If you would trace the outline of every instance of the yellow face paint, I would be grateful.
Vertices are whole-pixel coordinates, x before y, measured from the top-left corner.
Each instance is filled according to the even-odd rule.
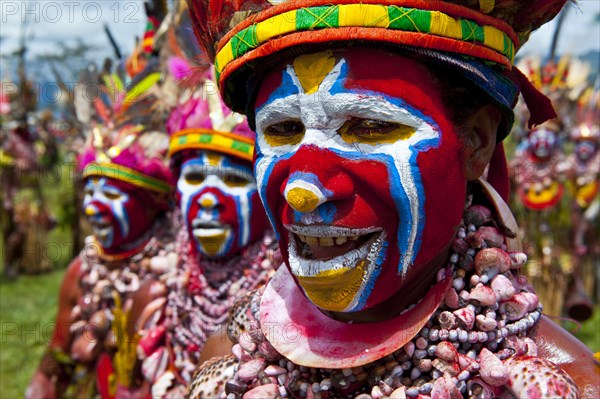
[[[312,277],[297,277],[299,283],[302,287],[308,298],[318,307],[332,311],[345,311],[356,296],[362,285],[365,276],[366,268],[366,261],[362,260],[356,267],[325,271],[318,274]]]
[[[222,177],[223,182],[229,187],[234,188],[244,187],[248,185],[249,181],[246,179],[242,177],[235,175],[226,175]]]
[[[222,160],[222,156],[216,153],[212,152],[207,152],[206,155],[208,161],[211,166],[219,166]]]
[[[376,126],[381,121],[371,121],[367,120],[359,121],[349,120],[338,131],[342,139],[346,142],[351,144],[355,143],[375,145],[386,144],[391,144],[401,140],[407,140],[415,133],[415,129],[410,126],[399,124],[391,124],[387,127]]]
[[[305,93],[306,94],[311,94],[316,92],[325,78],[333,69],[335,65],[335,59],[331,50],[328,50],[323,52],[312,54],[302,55],[295,58],[293,62],[293,67]]]
[[[286,200],[290,206],[296,210],[302,212],[309,212],[313,210],[320,204],[320,200],[318,196],[310,190],[300,187],[294,187],[287,192],[286,196]]]
[[[206,196],[201,198],[200,205],[205,208],[211,208],[214,206],[214,202],[212,198],[210,196]]]
[[[559,185],[557,182],[553,182],[550,187],[539,192],[539,193],[532,189],[527,192],[527,196],[530,202],[535,203],[544,203],[550,201],[558,195],[559,191]]]
[[[296,145],[300,143],[304,134],[297,134],[286,136],[268,135],[270,134],[265,133],[265,140],[270,147],[275,147],[285,145]]]
[[[226,233],[221,233],[213,236],[205,236],[197,237],[203,248],[205,253],[210,256],[214,256],[218,254],[224,243],[226,237]]]

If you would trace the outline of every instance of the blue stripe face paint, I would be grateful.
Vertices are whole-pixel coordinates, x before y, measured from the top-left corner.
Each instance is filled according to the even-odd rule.
[[[262,219],[257,189],[250,165],[226,155],[201,150],[193,157],[184,160],[177,184],[177,192],[183,217],[197,252],[206,257],[219,258],[235,254],[262,234],[266,226]]]
[[[444,216],[444,206],[431,206],[440,203],[440,192],[451,192],[456,181],[464,180],[464,171],[446,173],[460,168],[460,145],[445,113],[440,111],[440,99],[413,85],[410,76],[421,76],[419,81],[432,82],[424,68],[418,68],[416,61],[406,61],[375,76],[376,64],[370,72],[359,59],[334,58],[331,52],[322,52],[322,60],[313,55],[316,70],[310,70],[306,62],[287,65],[280,72],[280,86],[264,88],[267,92],[259,92],[258,98],[266,99],[256,107],[257,157],[255,168],[260,195],[280,242],[286,263],[309,299],[325,310],[351,312],[363,310],[394,295],[410,275],[416,274],[421,259],[429,260],[450,241],[462,213],[464,194],[446,199],[452,217]],[[385,74],[396,74],[388,84]],[[357,72],[352,65],[363,65],[363,70]],[[443,139],[445,128],[450,139]],[[367,77],[359,80],[360,72]]]
[[[97,179],[89,178],[84,186],[85,194],[83,204],[84,211],[92,227],[94,235],[104,248],[109,248],[115,244],[116,235],[119,236],[118,242],[128,238],[130,231],[130,225],[128,213],[126,207],[130,200],[130,196],[114,184],[111,184],[107,178],[103,177]],[[115,232],[115,223],[119,229]]]

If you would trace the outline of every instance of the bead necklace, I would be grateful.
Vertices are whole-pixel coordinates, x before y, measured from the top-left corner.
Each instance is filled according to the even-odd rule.
[[[241,335],[239,341],[232,349],[240,364],[234,378],[226,383],[225,392],[228,399],[245,397],[344,398],[429,398],[442,390],[461,397],[470,397],[474,392],[495,391],[508,381],[510,370],[502,361],[514,355],[536,354],[536,345],[526,335],[540,318],[542,309],[532,288],[519,272],[527,257],[524,253],[508,253],[504,241],[509,232],[493,218],[491,210],[481,205],[471,205],[469,200],[446,268],[441,269],[437,277],[438,282],[444,279],[449,270],[454,280],[442,304],[418,334],[402,348],[379,360],[366,365],[349,369],[324,369],[299,366],[277,353],[264,336],[260,328]],[[259,307],[261,292],[254,294],[250,308],[255,323],[259,322]]]
[[[210,335],[218,331],[227,321],[229,312],[238,296],[263,285],[281,261],[275,240],[271,231],[267,231],[260,240],[245,247],[240,253],[225,259],[215,260],[203,259],[195,252],[186,229],[181,229],[177,237],[177,247],[180,254],[180,260],[178,270],[165,280],[169,292],[165,306],[165,318],[161,323],[166,329],[165,344],[169,351],[162,349],[155,350],[153,355],[145,359],[142,368],[146,379],[152,382],[152,394],[157,397],[170,396],[184,396],[186,387],[190,381],[205,343]],[[168,355],[176,370],[166,368],[166,364],[157,361],[152,357]],[[162,363],[161,367],[153,363]]]
[[[167,215],[158,219],[150,231],[151,236],[139,251],[128,258],[110,262],[100,256],[97,242],[91,236],[86,239],[86,245],[80,255],[82,260],[79,272],[78,285],[82,294],[70,315],[71,326],[70,331],[72,345],[70,355],[75,361],[90,364],[103,353],[114,352],[118,347],[111,327],[114,319],[113,312],[115,304],[115,295],[120,296],[120,302],[125,304],[138,289],[143,282],[149,279],[157,279],[166,270],[154,268],[153,260],[158,257],[176,258],[174,240],[171,233]],[[85,380],[85,375],[74,375],[71,382],[74,387]],[[78,345],[78,341],[82,341],[83,345]],[[173,269],[176,264],[172,262]]]

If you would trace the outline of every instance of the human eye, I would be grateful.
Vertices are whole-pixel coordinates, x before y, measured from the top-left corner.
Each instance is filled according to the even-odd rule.
[[[338,131],[343,140],[349,143],[360,143],[371,144],[392,143],[401,140],[405,140],[409,138],[415,133],[415,129],[411,126],[396,122],[391,122],[377,119],[351,118],[344,123]]]
[[[110,200],[117,200],[121,198],[122,196],[122,194],[117,191],[116,191],[109,189],[105,189],[103,192],[104,196]]]
[[[186,172],[184,176],[185,179],[188,184],[197,185],[202,183],[206,179],[206,175],[204,172],[196,170],[191,170],[187,172]]]
[[[269,125],[263,132],[264,136],[267,143],[272,146],[293,145],[300,143],[305,132],[305,126],[300,120],[287,120],[285,121]]]
[[[227,186],[232,187],[241,187],[245,186],[251,182],[250,180],[249,180],[245,177],[238,174],[226,173],[222,178],[223,181]]]

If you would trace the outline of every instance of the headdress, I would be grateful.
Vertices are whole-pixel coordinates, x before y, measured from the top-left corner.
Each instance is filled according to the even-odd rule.
[[[128,74],[132,77],[136,75],[146,68],[148,60],[159,47],[157,44],[157,34],[160,27],[167,14],[167,4],[166,0],[148,0],[144,2],[144,6],[147,19],[145,30],[142,39],[138,40],[130,56],[125,61],[125,68]]]
[[[554,17],[568,0],[457,0],[435,1],[413,0],[369,0],[358,2],[351,0],[292,0],[287,1],[261,0],[232,1],[188,0],[194,28],[200,41],[214,59],[218,79],[226,104],[236,111],[244,111],[255,82],[249,77],[299,51],[306,52],[306,48],[342,47],[350,42],[393,47],[448,67],[464,76],[487,93],[497,103],[509,112],[514,105],[520,88],[531,110],[531,123],[537,124],[554,116],[548,101],[536,91],[513,65],[515,54],[533,31]]]
[[[575,141],[584,140],[594,141],[600,146],[600,77],[598,77],[593,87],[588,87],[584,90],[582,92],[577,101],[577,116],[578,126],[574,127],[571,132],[571,139]]]
[[[162,102],[162,93],[165,83],[155,61],[150,61],[149,66],[134,78],[127,90],[118,74],[105,71],[99,76],[98,95],[90,101],[79,101],[78,116],[86,115],[90,131],[85,149],[79,158],[79,165],[83,172],[83,177],[96,176],[104,176],[120,180],[162,195],[167,194],[172,190],[171,174],[165,162],[168,140],[164,127],[167,105]],[[89,104],[91,109],[80,109]]]
[[[182,92],[178,106],[174,108],[168,119],[167,130],[171,136],[169,148],[169,156],[188,150],[209,150],[219,152],[251,162],[253,158],[254,134],[250,129],[243,115],[232,112],[222,101],[209,64],[198,46],[190,35],[192,31],[188,11],[184,3],[180,3],[175,17],[177,21],[170,32],[172,36],[170,42],[176,55],[172,56],[169,61],[170,72],[179,82]],[[190,86],[195,86],[193,91]]]
[[[435,1],[413,0],[311,0],[188,0],[194,29],[199,41],[214,60],[219,84],[226,104],[238,112],[248,112],[262,71],[296,54],[355,44],[392,48],[446,69],[465,78],[485,93],[503,112],[504,117],[498,130],[498,142],[507,135],[514,120],[513,109],[520,91],[530,111],[529,126],[539,124],[556,116],[549,99],[540,93],[513,64],[515,54],[528,38],[530,33],[557,15],[568,0],[455,0]],[[488,178],[505,199],[508,194],[508,177],[503,147],[498,145],[491,161]]]

